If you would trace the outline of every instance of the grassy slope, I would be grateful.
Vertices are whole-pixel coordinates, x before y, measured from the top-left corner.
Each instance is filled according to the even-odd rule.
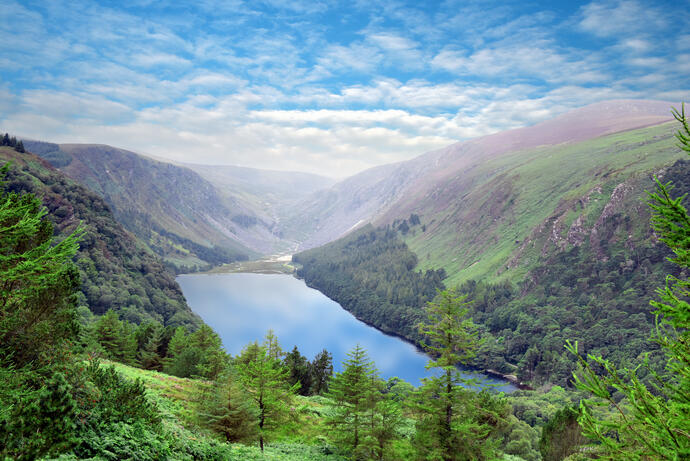
[[[446,283],[451,287],[467,279],[495,280],[505,278],[518,281],[541,257],[541,247],[521,248],[539,228],[557,217],[561,217],[559,230],[565,233],[580,214],[590,226],[608,202],[615,187],[634,176],[648,176],[653,171],[670,164],[681,157],[673,137],[675,124],[667,124],[615,134],[571,145],[539,148],[515,153],[480,164],[470,172],[439,185],[440,194],[436,197],[424,197],[412,211],[419,213],[427,227],[427,231],[408,234],[406,241],[420,259],[419,269],[444,268],[450,276]],[[644,198],[643,190],[634,190],[638,197]],[[516,257],[520,260],[508,266],[508,262]]]
[[[240,444],[229,445],[228,455],[230,460],[332,461],[345,460],[341,457],[331,453],[322,434],[326,432],[321,416],[324,408],[323,398],[296,396],[296,420],[282,426],[279,431],[267,435],[270,441],[263,456],[257,446],[248,446]],[[198,396],[208,387],[208,383],[200,380],[180,378],[153,371],[144,370],[113,362],[105,362],[130,379],[140,379],[148,389],[149,395],[162,411],[166,429],[184,438],[217,440],[214,435],[198,424]]]

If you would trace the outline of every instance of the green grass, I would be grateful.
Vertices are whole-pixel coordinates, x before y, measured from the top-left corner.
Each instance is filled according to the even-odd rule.
[[[323,421],[323,416],[327,410],[328,400],[323,397],[307,397],[297,396],[295,400],[293,418],[278,429],[267,435],[269,441],[263,455],[258,447],[239,444],[225,444],[227,460],[324,461],[340,461],[346,459],[337,454],[324,435],[327,431]],[[129,379],[140,379],[146,387],[150,398],[157,404],[162,413],[165,430],[175,435],[176,438],[196,443],[217,444],[222,441],[199,424],[197,403],[199,395],[210,386],[209,382],[196,379],[179,378],[155,371],[145,370],[110,361],[103,361],[104,365],[113,365],[116,370]]]
[[[460,189],[458,181],[449,181],[444,187],[459,198],[434,214],[422,214],[422,223],[428,227],[425,233],[418,228],[404,238],[409,246],[420,258],[418,269],[444,268],[449,275],[446,284],[450,287],[469,279],[498,280],[506,278],[518,281],[541,256],[541,251],[551,229],[549,219],[560,217],[563,224],[559,237],[564,238],[570,225],[581,215],[589,228],[595,223],[617,185],[636,176],[646,176],[682,157],[673,135],[677,127],[672,123],[610,135],[579,143],[539,148],[517,152],[485,162],[468,172],[469,178],[463,179],[463,184],[473,184],[468,192]],[[419,210],[439,209],[421,200]],[[519,254],[521,263],[508,268],[508,263]],[[577,202],[589,195],[590,199],[583,208]],[[634,190],[641,200],[645,198],[642,190]],[[535,245],[520,249],[525,240]],[[541,233],[537,231],[546,221],[547,225]],[[595,191],[600,186],[602,193]]]

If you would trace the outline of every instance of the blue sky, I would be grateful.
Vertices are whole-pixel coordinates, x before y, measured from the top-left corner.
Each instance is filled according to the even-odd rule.
[[[172,1],[3,1],[0,10],[0,130],[32,138],[61,142],[105,143],[177,161],[307,171],[341,178],[375,165],[407,159],[453,142],[545,120],[567,110],[601,100],[626,98],[677,101],[690,99],[690,1],[617,1],[570,2],[490,1],[401,2],[368,0],[332,1],[222,0]]]

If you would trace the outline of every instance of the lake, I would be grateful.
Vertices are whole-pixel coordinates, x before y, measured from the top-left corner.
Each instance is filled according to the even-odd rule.
[[[338,304],[317,290],[307,287],[303,281],[284,274],[231,273],[227,274],[198,274],[180,275],[177,279],[191,308],[219,334],[227,351],[236,356],[244,346],[253,341],[261,342],[267,331],[272,329],[286,352],[297,346],[300,352],[310,360],[319,352],[325,348],[332,354],[335,371],[341,371],[341,362],[347,359],[347,353],[358,343],[366,350],[384,379],[397,376],[418,387],[422,378],[429,375],[425,368],[428,358],[413,345],[395,337],[389,336],[359,321]],[[479,373],[470,374],[481,379],[487,384],[498,384],[497,390],[508,392],[516,389],[511,384],[491,378]]]

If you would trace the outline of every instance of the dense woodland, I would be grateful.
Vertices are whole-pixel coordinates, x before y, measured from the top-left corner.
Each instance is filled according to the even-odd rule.
[[[305,280],[308,285],[314,287],[336,301],[360,319],[390,334],[395,334],[416,341],[420,339],[416,326],[423,316],[422,308],[436,296],[437,290],[445,288],[442,281],[446,277],[443,270],[430,270],[423,273],[413,270],[417,264],[417,258],[398,237],[396,230],[389,228],[378,228],[368,225],[336,242],[294,255],[293,261],[301,266],[297,271],[297,275]]]

